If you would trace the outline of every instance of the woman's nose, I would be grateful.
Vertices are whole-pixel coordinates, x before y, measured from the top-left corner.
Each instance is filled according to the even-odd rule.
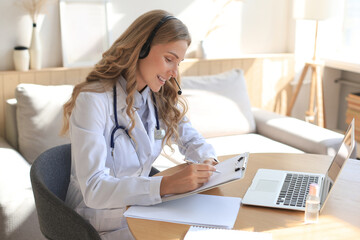
[[[177,65],[175,68],[170,71],[170,76],[176,78],[177,78],[178,69]]]

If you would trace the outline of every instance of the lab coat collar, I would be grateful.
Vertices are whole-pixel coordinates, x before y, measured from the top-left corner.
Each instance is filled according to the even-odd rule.
[[[116,86],[117,88],[117,105],[118,115],[123,117],[127,121],[125,125],[126,126],[128,126],[130,122],[130,118],[127,116],[126,111],[127,106],[126,101],[127,94],[126,91],[126,80],[122,75],[117,82]],[[155,112],[152,97],[152,93],[149,87],[145,87],[147,88],[143,90],[142,94],[136,91],[136,94],[140,94],[135,97],[136,104],[140,106],[139,100],[147,103],[148,104],[149,112],[148,123],[149,129],[151,129],[155,128],[156,122],[155,116]],[[142,124],[138,124],[138,121],[136,121],[136,126],[135,128],[140,126],[146,133],[146,130],[144,129]],[[140,122],[141,123],[140,117],[136,113],[135,115]],[[113,99],[112,93],[111,95],[111,99]],[[113,111],[111,111],[111,112],[113,116]],[[119,124],[121,124],[120,121]]]
[[[149,94],[150,94],[150,89],[147,85],[144,90],[141,93],[137,91],[135,91],[134,96],[134,101],[133,106],[138,109],[147,102]],[[119,79],[119,83],[123,91],[126,92],[126,84],[127,82],[124,77],[122,77]]]

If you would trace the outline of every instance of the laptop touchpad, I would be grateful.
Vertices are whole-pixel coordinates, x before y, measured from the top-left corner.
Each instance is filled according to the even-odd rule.
[[[277,191],[278,187],[279,181],[270,180],[262,179],[260,180],[259,180],[255,188],[256,191],[268,192],[272,192]]]

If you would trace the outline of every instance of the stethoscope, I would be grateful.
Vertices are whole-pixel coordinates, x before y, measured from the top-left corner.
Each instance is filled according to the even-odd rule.
[[[127,129],[123,126],[119,125],[117,115],[117,93],[116,86],[114,86],[113,89],[113,107],[114,115],[115,125],[111,133],[110,146],[112,150],[112,156],[113,154],[114,148],[115,146],[114,137],[117,130],[121,129],[126,133],[134,147],[135,151],[136,151],[134,144],[130,135]],[[156,140],[160,140],[164,138],[165,136],[165,130],[162,128],[160,128],[158,114],[156,103],[156,101],[154,93],[152,91],[153,106],[154,104],[156,123],[156,127],[154,131],[154,137]]]

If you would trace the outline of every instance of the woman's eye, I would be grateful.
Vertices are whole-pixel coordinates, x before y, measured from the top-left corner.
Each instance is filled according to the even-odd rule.
[[[171,62],[171,59],[166,57],[165,58],[167,62]]]

